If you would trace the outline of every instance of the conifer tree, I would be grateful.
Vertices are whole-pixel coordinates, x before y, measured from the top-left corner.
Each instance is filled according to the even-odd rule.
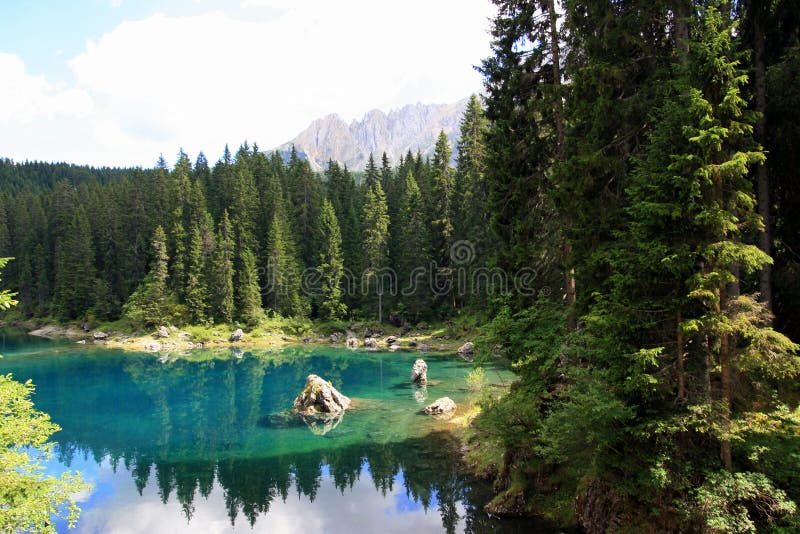
[[[186,284],[184,290],[184,297],[190,317],[190,321],[195,324],[205,323],[207,319],[208,302],[208,291],[206,281],[204,265],[204,245],[202,235],[198,225],[193,225],[190,235],[186,277]]]
[[[214,251],[212,271],[211,299],[214,317],[225,323],[233,322],[234,308],[234,244],[231,223],[226,209],[224,210],[219,226],[216,245]]]
[[[63,236],[58,242],[54,266],[55,270],[54,305],[56,314],[63,319],[74,319],[86,312],[91,305],[94,286],[94,254],[92,247],[90,226],[84,209],[76,200],[67,227],[63,229]]]
[[[381,271],[387,265],[388,259],[389,224],[388,210],[384,191],[377,180],[366,192],[362,214],[363,242],[365,269],[363,274],[368,287],[373,280],[378,302],[378,321],[382,323],[383,313],[384,278]]]
[[[91,297],[95,273],[91,231],[85,209],[79,201],[76,189],[71,184],[60,182],[55,192],[53,222],[54,251],[53,258],[53,313],[63,319],[73,319],[84,313],[91,304]],[[35,263],[34,258],[20,258],[23,262],[22,267],[33,267]],[[32,227],[25,232],[34,232],[34,226],[33,213],[27,216]],[[19,296],[24,299],[33,298],[23,293]],[[26,279],[27,284],[36,285],[32,279]],[[29,233],[29,237],[34,237],[35,233]],[[31,278],[34,273],[26,273]]]
[[[432,235],[434,258],[436,262],[441,284],[440,289],[442,296],[447,296],[455,306],[454,298],[452,268],[450,252],[453,241],[454,228],[453,219],[454,183],[453,169],[449,166],[452,152],[447,135],[442,130],[437,139],[432,167],[433,198],[433,206]]]
[[[429,232],[424,205],[419,187],[412,173],[408,172],[405,178],[405,182],[398,212],[398,224],[399,240],[397,266],[398,280],[400,295],[400,302],[415,321],[419,319],[421,314],[426,310],[430,303],[429,283],[426,274],[430,270],[429,239]]]
[[[152,258],[150,270],[123,307],[123,315],[137,327],[150,327],[164,324],[168,319],[168,307],[170,299],[167,282],[169,277],[168,268],[167,240],[166,235],[161,226],[157,226],[154,232],[151,244]]]
[[[237,284],[236,288],[237,306],[239,317],[244,323],[250,326],[255,326],[263,319],[263,310],[261,302],[261,294],[255,255],[248,248],[242,248],[239,254],[241,267],[237,273]]]
[[[479,98],[473,94],[470,99],[460,126],[460,138],[458,146],[458,161],[455,175],[454,200],[454,219],[459,222],[455,225],[454,236],[455,240],[465,240],[471,245],[474,255],[471,262],[464,266],[467,270],[467,280],[472,280],[473,269],[480,264],[485,265],[490,241],[488,232],[489,220],[487,211],[488,193],[485,177],[486,157],[486,138],[488,131],[488,124]],[[463,292],[471,288],[461,288]]]
[[[237,245],[252,250],[258,250],[258,243],[256,239],[256,212],[258,205],[258,199],[253,175],[249,167],[246,150],[240,149],[235,163],[232,170],[230,188],[231,201],[229,207],[229,215]]]
[[[346,167],[340,169],[337,163],[332,163],[326,173],[328,177],[328,188],[327,195],[335,211],[336,217],[340,224],[342,239],[342,249],[345,268],[353,274],[361,269],[361,248],[360,244],[361,230],[360,211],[356,201],[357,196],[355,180]],[[348,296],[347,302],[353,303],[353,296]]]
[[[170,286],[175,293],[183,298],[183,293],[186,282],[186,244],[187,238],[183,220],[183,208],[179,205],[173,214],[173,224],[169,236],[169,243],[171,243],[170,255],[172,259],[170,267]]]
[[[289,171],[291,186],[289,191],[294,219],[292,227],[299,246],[299,255],[304,267],[311,267],[315,265],[318,246],[316,241],[318,220],[322,197],[319,180],[313,174],[308,161],[297,159],[290,164]]]
[[[373,154],[374,153],[370,152],[367,164],[365,168],[364,175],[364,183],[365,191],[371,188],[376,183],[380,182],[380,175],[378,169],[374,160]]]
[[[266,299],[267,306],[277,313],[286,316],[302,316],[308,313],[308,304],[301,292],[300,281],[300,269],[292,234],[282,204],[278,202],[275,209],[267,240],[266,247],[267,260]]]
[[[712,0],[702,7],[698,21],[693,30],[693,42],[690,48],[691,82],[693,86],[689,93],[689,108],[692,120],[685,129],[689,147],[679,158],[697,181],[693,214],[700,237],[696,250],[702,266],[690,280],[690,296],[703,304],[704,312],[699,318],[686,321],[685,328],[690,331],[702,332],[713,340],[710,350],[714,358],[706,372],[713,374],[718,367],[720,380],[719,403],[721,425],[718,436],[724,468],[733,471],[732,438],[734,384],[737,374],[747,374],[757,370],[772,376],[794,376],[800,371],[797,359],[789,355],[796,346],[783,336],[765,325],[769,318],[767,307],[752,296],[740,294],[740,273],[753,273],[772,260],[755,245],[746,244],[742,239],[748,230],[760,230],[762,222],[755,209],[756,203],[748,176],[750,167],[764,162],[764,155],[753,139],[754,114],[746,111],[741,89],[748,79],[739,66],[730,25],[722,11],[726,3]]]
[[[344,266],[341,250],[341,230],[332,205],[326,198],[323,202],[320,218],[321,250],[317,267],[321,284],[321,292],[320,313],[322,317],[330,319],[340,319],[347,311],[347,307],[342,301],[343,294],[342,285],[343,270]]]

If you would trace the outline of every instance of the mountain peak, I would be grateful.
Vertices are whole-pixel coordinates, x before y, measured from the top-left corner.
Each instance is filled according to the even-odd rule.
[[[322,170],[331,159],[354,170],[364,170],[370,151],[378,159],[385,151],[393,165],[410,150],[414,155],[418,151],[425,155],[432,155],[438,133],[443,129],[455,150],[459,132],[459,125],[468,101],[466,98],[451,104],[424,104],[419,102],[386,112],[376,109],[368,111],[361,120],[352,120],[349,125],[336,113],[312,121],[309,127],[288,142],[278,147],[277,150],[289,150],[293,144],[297,150],[305,154],[314,170]]]

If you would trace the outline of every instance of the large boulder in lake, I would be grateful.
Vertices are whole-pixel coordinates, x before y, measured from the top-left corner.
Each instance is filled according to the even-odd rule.
[[[456,403],[448,397],[444,397],[437,400],[423,409],[424,413],[430,415],[440,415],[449,414],[455,411],[457,407]]]
[[[427,373],[428,367],[425,361],[421,359],[417,359],[414,363],[412,367],[411,374],[411,379],[412,383],[423,384],[427,383]]]
[[[304,415],[328,414],[342,412],[349,408],[351,402],[349,398],[343,395],[329,382],[314,374],[308,375],[304,389],[299,396],[294,400],[293,406],[298,412]]]

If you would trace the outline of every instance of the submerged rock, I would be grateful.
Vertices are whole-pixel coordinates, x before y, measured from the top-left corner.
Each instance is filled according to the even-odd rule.
[[[243,330],[240,328],[238,329],[237,329],[231,334],[230,339],[232,341],[239,341],[243,338],[244,334]]]
[[[448,397],[444,397],[438,399],[423,409],[424,413],[430,415],[435,415],[448,414],[454,412],[457,407],[456,403]]]
[[[415,401],[420,404],[422,404],[426,401],[428,396],[427,393],[427,384],[422,384],[415,388],[414,395]]]
[[[421,352],[429,352],[431,349],[430,345],[426,344],[421,344],[416,348]]]
[[[344,411],[333,414],[319,414],[312,416],[301,416],[301,420],[306,424],[313,434],[322,436],[334,429],[340,424],[344,416]]]
[[[313,415],[321,413],[339,413],[349,408],[351,402],[349,398],[343,395],[329,382],[314,374],[308,375],[304,389],[294,401],[293,406],[301,415]]]
[[[287,410],[283,412],[267,415],[261,418],[257,423],[258,426],[265,428],[286,429],[306,426],[316,435],[325,435],[340,424],[344,416],[344,412],[332,414],[316,414],[312,416],[302,415],[293,410]]]
[[[160,343],[157,341],[148,341],[144,346],[144,350],[148,352],[159,352],[162,348]]]
[[[428,367],[426,362],[421,359],[417,359],[414,363],[412,367],[411,374],[411,382],[419,384],[423,384],[427,383],[427,373]]]
[[[266,415],[257,421],[257,426],[265,428],[278,428],[283,429],[304,426],[304,420],[296,411],[286,410],[286,411],[278,413]]]

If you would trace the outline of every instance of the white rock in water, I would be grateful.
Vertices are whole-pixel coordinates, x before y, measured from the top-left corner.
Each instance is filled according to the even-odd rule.
[[[304,415],[314,415],[320,413],[336,413],[341,412],[349,408],[351,402],[349,398],[343,395],[333,387],[331,383],[314,374],[308,375],[304,389],[296,399],[293,404],[294,408],[300,413]]]
[[[427,383],[427,373],[428,367],[425,361],[421,359],[417,359],[414,363],[412,367],[411,376],[411,381],[414,383],[418,383],[422,384]]]
[[[455,402],[448,397],[444,397],[438,399],[431,404],[424,408],[424,413],[430,415],[438,415],[443,414],[450,413],[456,410],[457,406]]]

